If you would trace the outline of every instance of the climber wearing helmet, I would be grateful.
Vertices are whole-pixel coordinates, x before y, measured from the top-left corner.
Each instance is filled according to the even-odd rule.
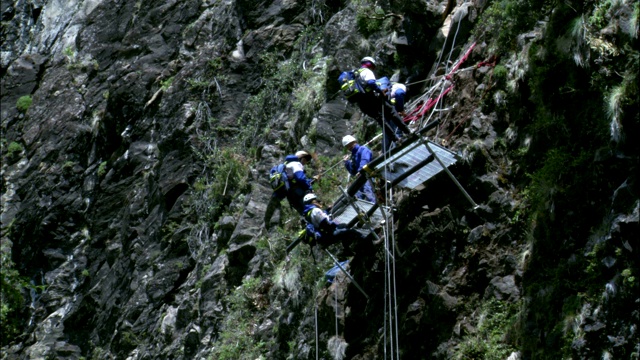
[[[383,151],[385,152],[391,149],[391,144],[400,138],[396,135],[396,129],[407,135],[412,133],[404,122],[402,118],[388,100],[376,82],[376,78],[373,72],[376,67],[376,61],[371,57],[364,57],[361,61],[361,67],[355,72],[357,77],[358,82],[364,90],[364,93],[357,97],[355,100],[362,112],[376,120],[383,128]]]
[[[358,145],[356,139],[351,135],[345,135],[342,140],[342,144],[352,155],[345,155],[343,159],[345,167],[350,174],[354,176],[361,172],[364,166],[372,160],[372,153],[370,149],[363,145]],[[362,199],[374,203],[376,202],[371,181],[367,180],[361,188],[355,193],[356,198]]]
[[[344,250],[342,256],[348,256],[352,255],[349,245],[349,241],[358,240],[363,240],[365,237],[359,232],[353,229],[347,228],[345,224],[340,224],[330,218],[330,217],[323,209],[315,194],[311,193],[304,196],[304,216],[307,224],[313,228],[315,236],[315,240],[321,247],[325,248],[330,245],[341,242]]]
[[[295,155],[288,155],[285,159],[285,169],[289,184],[289,189],[287,193],[287,198],[290,204],[298,213],[303,214],[303,199],[304,195],[312,191],[312,179],[307,178],[304,167],[307,164],[312,160],[312,156],[307,152],[302,150],[295,153]]]
[[[281,201],[286,197],[291,207],[294,208],[301,216],[303,209],[303,198],[305,194],[312,191],[312,180],[308,179],[305,172],[304,167],[312,158],[310,154],[302,150],[293,154],[286,156],[284,162],[273,167],[270,172],[270,185],[274,191],[267,206],[264,217],[265,228],[269,229],[271,225],[271,220],[274,212],[279,211],[281,207]]]

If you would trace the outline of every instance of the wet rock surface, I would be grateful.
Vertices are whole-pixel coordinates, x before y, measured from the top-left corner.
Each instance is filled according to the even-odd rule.
[[[407,2],[398,7],[394,31],[380,31],[366,37],[357,31],[357,6],[351,3],[286,1],[264,2],[236,1],[94,1],[16,1],[2,3],[1,113],[2,139],[2,247],[8,249],[17,271],[35,287],[20,317],[20,334],[2,347],[2,359],[112,359],[207,358],[219,342],[236,304],[229,298],[250,279],[261,279],[247,306],[262,317],[251,317],[252,336],[264,345],[265,358],[315,358],[315,316],[319,318],[320,343],[327,344],[339,325],[347,359],[381,359],[383,341],[379,329],[384,323],[384,263],[382,245],[358,244],[349,272],[372,298],[368,300],[342,275],[332,285],[317,289],[300,264],[286,263],[287,276],[275,276],[274,254],[284,247],[278,228],[264,229],[263,216],[271,193],[266,175],[272,165],[304,145],[327,157],[342,155],[341,136],[361,130],[364,115],[336,94],[335,79],[341,70],[353,67],[363,55],[379,58],[378,74],[424,79],[441,48],[454,50],[454,58],[468,46],[482,5],[468,3],[458,6],[443,2]],[[453,171],[479,207],[475,208],[444,172],[417,190],[399,190],[395,195],[395,227],[397,304],[403,358],[451,358],[467,337],[482,333],[482,320],[496,308],[480,308],[490,300],[522,307],[520,326],[533,341],[519,349],[533,359],[539,346],[564,342],[573,356],[587,358],[598,353],[637,355],[639,313],[628,306],[637,303],[638,208],[637,155],[623,147],[620,154],[601,153],[595,163],[613,162],[612,193],[597,197],[608,199],[608,213],[595,218],[602,230],[594,235],[582,230],[572,238],[556,238],[545,231],[585,210],[548,204],[553,211],[533,225],[521,217],[526,210],[525,180],[531,170],[522,158],[541,144],[531,140],[531,130],[515,121],[527,108],[504,110],[502,93],[494,93],[494,66],[484,65],[459,74],[438,128],[429,135],[461,156]],[[262,71],[271,61],[291,58],[311,40],[317,41],[301,64],[324,82],[323,101],[311,115],[296,111],[296,93],[280,94],[289,101],[249,138],[256,149],[249,159],[227,153],[224,164],[245,161],[249,170],[229,179],[234,169],[209,167],[202,149],[226,149],[238,144],[243,123],[253,120],[242,114],[265,86]],[[592,289],[573,288],[538,270],[560,266],[570,276],[601,266],[606,277],[598,298],[582,296]],[[220,193],[199,204],[195,200],[202,176],[225,170]],[[565,340],[545,323],[546,305],[560,313],[570,307],[576,317],[566,320]],[[479,43],[464,66],[471,66],[494,56],[485,44]],[[24,95],[33,101],[26,111],[15,106]],[[304,36],[315,26],[321,29],[318,39]],[[452,28],[460,28],[458,43],[452,47]],[[414,97],[428,88],[417,84],[410,88]],[[519,61],[504,59],[505,65],[516,70]],[[512,158],[514,147],[526,155]],[[235,189],[245,176],[249,185]],[[321,58],[313,69],[311,55]],[[278,55],[264,60],[264,53]]]

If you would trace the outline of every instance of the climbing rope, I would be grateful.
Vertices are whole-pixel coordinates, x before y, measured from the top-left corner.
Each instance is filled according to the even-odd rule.
[[[380,209],[385,220],[382,228],[384,239],[383,245],[385,250],[385,285],[383,290],[384,304],[384,319],[383,323],[384,333],[383,339],[384,343],[384,358],[387,359],[387,346],[392,359],[395,357],[399,360],[399,349],[397,325],[397,312],[395,288],[396,281],[395,276],[394,247],[389,246],[390,243],[389,234],[393,234],[393,216],[385,214],[384,207]],[[384,187],[384,204],[387,209],[391,208],[393,201],[393,193],[388,181],[385,180]],[[388,174],[389,168],[389,151],[384,144],[384,139],[383,142],[384,172]],[[386,121],[384,115],[384,108],[382,109],[383,119],[383,125]],[[390,148],[396,144],[390,145]],[[393,262],[393,266],[389,265]],[[387,326],[387,319],[389,325]]]
[[[385,254],[385,285],[384,294],[385,298],[384,313],[384,358],[387,359],[387,345],[391,359],[400,359],[399,349],[397,295],[395,257],[395,239],[393,211],[387,216],[382,209],[385,220],[383,227]],[[427,92],[415,101],[414,105],[422,103],[422,106],[416,106],[403,120],[412,124],[418,121],[418,129],[422,129],[424,125],[429,123],[436,112],[443,109],[443,97],[452,90],[453,86],[452,78],[456,73],[476,68],[475,66],[459,70],[460,65],[465,61],[476,44],[474,43],[456,63],[449,69],[451,59],[460,27],[461,21],[458,21],[458,25],[455,31],[445,68],[445,74],[436,81]],[[393,205],[393,190],[385,179],[384,189],[385,197],[385,207],[390,210]],[[384,151],[384,172],[388,173],[388,153]],[[444,51],[445,42],[436,64],[440,64]],[[433,100],[433,97],[439,89],[437,96]],[[440,136],[436,130],[436,139]],[[436,65],[432,77],[437,69]],[[425,139],[421,138],[423,143]],[[447,167],[441,164],[445,169]]]
[[[315,336],[316,360],[320,359],[319,358],[319,343],[318,338],[319,340],[318,331],[318,305],[316,300],[315,302],[315,309],[314,313],[315,323]]]
[[[389,226],[390,226],[392,231],[388,232],[391,238],[389,242],[391,246],[391,252],[392,256],[389,257],[389,261],[391,266],[391,278],[392,280],[390,290],[392,290],[393,308],[393,314],[395,330],[396,355],[398,360],[400,359],[399,355],[398,324],[397,291],[396,284],[397,284],[395,276],[396,272],[395,263],[395,232],[393,228],[394,222],[390,222]],[[390,190],[389,198],[392,199],[393,197],[393,187]]]
[[[338,322],[339,321],[338,316],[338,299],[337,301],[338,293],[337,286],[334,286],[334,291],[335,309],[334,314],[335,312],[335,325],[336,339],[339,335],[339,331]],[[338,279],[337,275],[333,278],[337,280]]]
[[[384,191],[384,196],[379,196],[378,201],[385,205],[380,208],[384,221],[382,225],[384,253],[384,316],[383,325],[384,359],[389,354],[391,359],[400,360],[396,267],[395,259],[396,247],[393,210],[387,213],[384,209],[392,209],[394,193],[390,182],[383,177],[384,184],[378,184],[377,191]],[[431,85],[427,91],[408,105],[413,108],[403,120],[411,125],[418,124],[416,132],[429,124],[436,113],[444,110],[444,98],[454,87],[453,76],[461,72],[468,71],[488,64],[488,62],[482,62],[466,68],[460,68],[470,55],[476,44],[474,42],[455,63],[451,63],[461,22],[460,20],[451,41],[451,47],[444,63],[445,74],[436,78],[435,73],[441,63],[447,43],[444,43],[432,75],[427,80],[406,84],[411,85],[421,82],[432,81]],[[365,146],[382,136],[382,147],[384,164],[383,169],[385,176],[390,173],[390,148],[396,145],[395,142],[387,147],[384,139],[389,135],[386,130],[385,107],[384,102],[381,106],[383,132],[367,142]],[[341,186],[344,197],[356,211],[358,218],[369,226],[369,230],[381,241],[366,214]],[[475,208],[477,206],[429,146],[426,138],[419,134],[420,139],[415,146],[424,145],[447,173],[453,179]],[[328,254],[357,288],[368,298],[367,294],[350,275],[342,267],[332,254],[324,249]],[[336,339],[339,335],[338,294],[336,285],[335,292],[335,323]],[[366,176],[366,181],[370,181],[379,174],[364,172],[360,176]],[[316,303],[316,359],[318,355],[317,312]],[[409,152],[416,147],[411,145],[403,149],[401,153]],[[341,160],[321,173],[324,174],[340,164]],[[436,140],[439,136],[440,127],[435,134]],[[397,154],[400,158],[403,154]],[[448,134],[447,139],[452,135]]]

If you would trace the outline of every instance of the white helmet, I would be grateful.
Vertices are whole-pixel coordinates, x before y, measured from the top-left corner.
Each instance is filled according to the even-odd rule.
[[[353,142],[356,142],[356,140],[353,136],[349,135],[347,135],[342,138],[342,143],[343,147],[345,147],[349,144]]]
[[[305,151],[301,150],[295,153],[295,156],[299,158],[300,159],[307,157],[311,158],[310,154]]]
[[[303,198],[303,202],[306,204],[310,204],[312,201],[317,199],[317,196],[313,193],[307,193]]]
[[[375,60],[371,57],[365,57],[361,60],[361,64],[366,63],[364,62],[369,62],[373,64],[375,66],[376,64]]]

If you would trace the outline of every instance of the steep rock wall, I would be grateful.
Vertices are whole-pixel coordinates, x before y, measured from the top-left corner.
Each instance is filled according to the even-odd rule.
[[[419,80],[443,70],[431,67],[441,48],[453,50],[450,61],[469,45],[467,36],[485,5],[409,2],[384,7],[385,14],[401,14],[390,32],[359,33],[356,19],[363,11],[356,4],[331,2],[237,2],[19,1],[3,4],[2,103],[3,165],[2,242],[20,274],[37,286],[22,292],[29,305],[16,311],[20,332],[3,349],[3,358],[288,358],[315,358],[315,303],[318,307],[320,351],[328,358],[336,338],[347,345],[344,358],[381,359],[386,343],[379,330],[384,326],[384,253],[379,245],[360,244],[349,270],[372,298],[368,301],[345,279],[325,289],[317,283],[328,263],[325,255],[314,270],[305,246],[286,259],[282,250],[292,237],[263,227],[262,218],[270,193],[264,174],[285,154],[304,146],[330,157],[339,153],[339,138],[367,121],[336,94],[335,76],[367,54],[380,59],[379,74]],[[599,194],[575,207],[556,193],[576,186],[556,177],[543,204],[528,201],[524,192],[530,175],[552,159],[546,152],[553,133],[577,133],[561,140],[574,145],[590,133],[576,131],[579,118],[568,111],[556,116],[572,120],[566,127],[535,123],[538,102],[551,103],[554,114],[563,107],[579,108],[579,97],[550,96],[558,82],[538,80],[537,74],[588,78],[599,71],[570,68],[561,57],[543,58],[556,33],[540,26],[517,38],[520,52],[502,56],[503,76],[490,65],[457,75],[455,91],[448,95],[440,125],[430,136],[461,154],[463,160],[453,171],[480,206],[476,211],[443,173],[419,191],[396,192],[397,300],[401,358],[448,358],[482,356],[538,358],[560,353],[589,358],[607,353],[632,357],[637,345],[638,312],[619,312],[636,304],[638,262],[633,257],[638,231],[637,146],[621,142],[593,158],[610,175],[589,185]],[[260,99],[271,75],[286,67],[288,58],[301,62],[295,68],[309,68],[312,81],[327,84],[309,96],[325,100],[311,111],[301,110],[299,96],[310,83]],[[468,61],[470,66],[497,54],[481,40]],[[602,230],[593,231],[579,220],[589,203],[608,202],[587,218]],[[629,135],[639,125],[631,104],[621,121]],[[282,210],[284,232],[296,233],[298,220]],[[530,207],[546,209],[549,215],[524,219]],[[565,20],[566,5],[550,21],[550,29]],[[24,95],[31,95],[32,105],[25,111],[15,105]],[[245,115],[255,102],[268,119]],[[497,328],[500,339],[484,337],[487,322]],[[613,59],[603,55],[604,69],[619,69]],[[238,144],[256,149],[254,154],[236,153]],[[564,224],[576,224],[575,231],[560,232]],[[528,62],[530,49],[535,56],[540,62]],[[278,80],[296,84],[302,77]],[[502,323],[490,314],[509,316]],[[546,71],[545,63],[562,64]],[[416,95],[428,88],[411,87]]]

